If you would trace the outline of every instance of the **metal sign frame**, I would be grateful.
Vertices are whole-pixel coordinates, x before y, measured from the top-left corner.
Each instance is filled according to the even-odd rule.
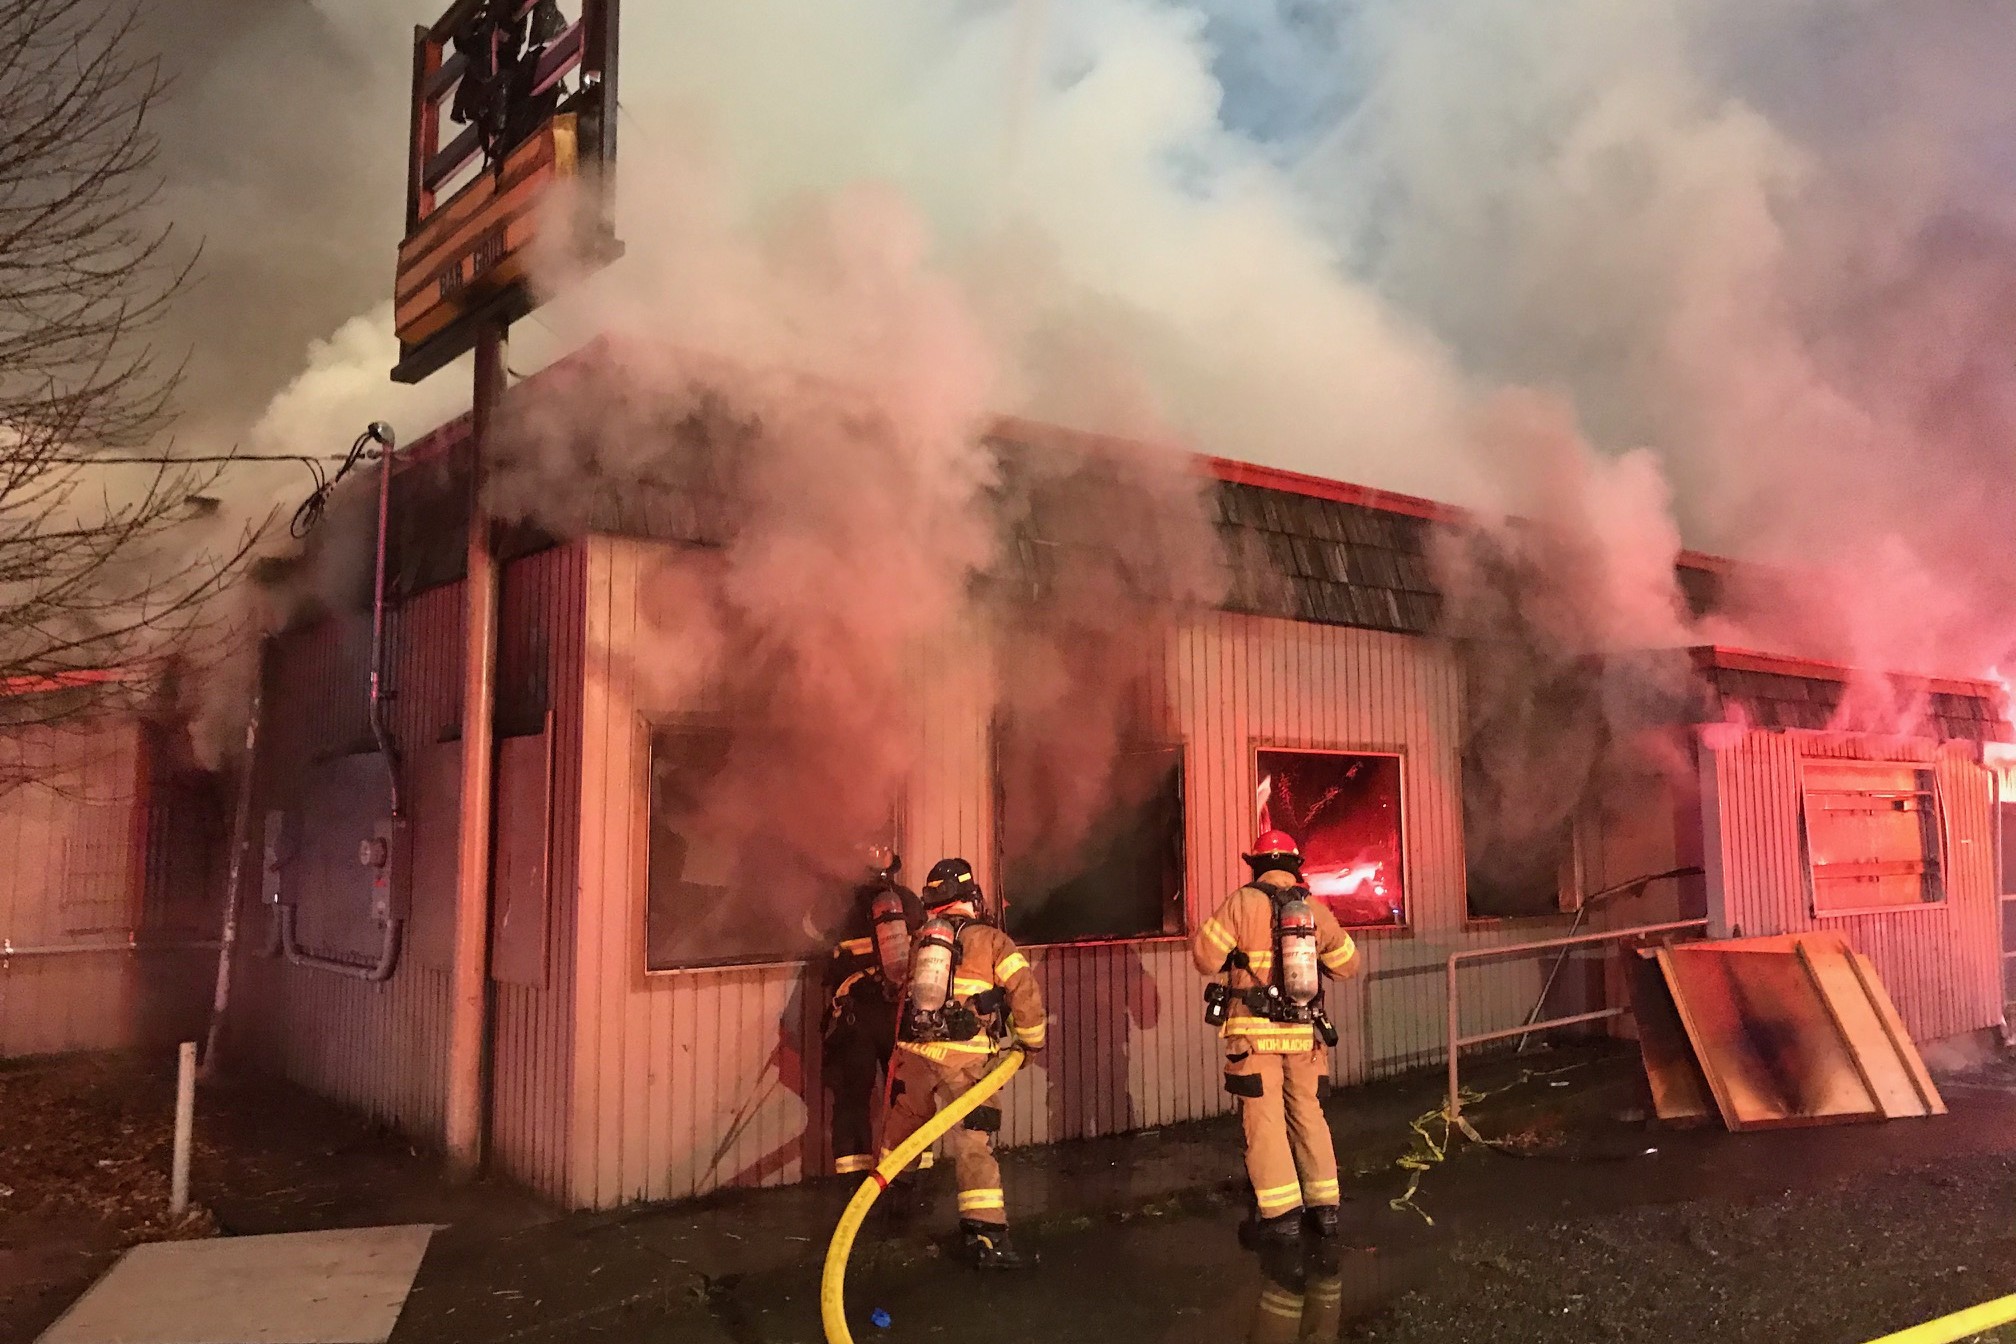
[[[578,174],[595,185],[576,234],[590,266],[605,266],[623,253],[613,231],[613,173],[617,149],[617,58],[620,0],[579,0],[579,17],[542,43],[522,97],[535,100],[551,93],[569,73],[579,72],[578,84],[543,118],[501,146],[486,145],[484,133],[471,123],[443,144],[444,102],[454,96],[471,67],[466,52],[451,50],[473,22],[487,17],[517,24],[533,17],[551,0],[457,0],[438,20],[414,28],[406,216],[398,289],[412,297],[424,286],[434,286],[442,302],[459,305],[452,321],[411,341],[403,338],[393,380],[415,384],[474,347],[481,329],[514,321],[533,311],[538,302],[512,257],[503,220],[491,220],[508,209],[526,214],[528,197],[544,190],[543,184],[527,182],[525,198],[508,201],[501,189],[507,173],[519,172],[531,154],[548,153],[567,176]],[[409,252],[437,214],[460,203],[468,212],[468,241],[427,256],[424,267]],[[439,192],[481,157],[480,174],[443,197]],[[535,148],[542,139],[560,142],[542,151]],[[474,201],[486,192],[495,199]]]

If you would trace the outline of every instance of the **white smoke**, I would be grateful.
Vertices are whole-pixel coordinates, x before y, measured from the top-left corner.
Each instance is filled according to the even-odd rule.
[[[581,338],[628,293],[653,295],[682,233],[675,164],[711,161],[732,181],[726,228],[759,232],[812,198],[873,181],[922,220],[929,266],[957,287],[1002,368],[992,407],[1131,432],[1164,427],[1200,449],[1592,528],[1593,562],[1612,575],[1588,599],[1623,604],[1603,625],[1635,633],[1673,620],[1661,580],[1678,540],[1797,564],[1820,578],[1819,598],[1748,611],[1748,636],[1858,660],[1962,672],[2009,661],[2012,549],[1999,520],[2016,497],[2004,444],[2016,407],[2001,344],[2016,310],[2011,104],[2000,92],[2016,43],[2016,14],[1954,0],[1909,5],[1809,0],[1480,0],[1457,11],[1395,0],[1077,0],[1072,5],[876,0],[842,6],[745,0],[633,6],[625,13],[620,230],[630,259],[515,334],[513,367],[527,373]],[[279,388],[272,353],[382,301],[398,224],[405,35],[430,5],[263,5],[204,63],[188,134],[219,125],[285,128],[292,156],[340,173],[275,173],[274,130],[235,131],[261,152],[231,163],[209,150],[200,222],[248,221],[213,265],[271,282],[233,302],[271,337],[198,344],[199,384]],[[1563,398],[1579,468],[1555,469],[1478,426],[1508,385]],[[390,403],[381,342],[355,346],[355,398],[320,401],[335,445]],[[341,342],[324,350],[320,384],[343,387]],[[276,259],[305,247],[312,267],[291,271]],[[1634,505],[1618,509],[1603,494],[1621,479]],[[224,379],[206,359],[250,372]]]

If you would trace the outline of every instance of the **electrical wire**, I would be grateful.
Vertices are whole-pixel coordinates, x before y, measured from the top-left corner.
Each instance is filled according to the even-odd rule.
[[[303,458],[316,481],[314,490],[296,511],[290,523],[290,533],[296,540],[305,538],[323,518],[329,499],[335,488],[361,461],[385,462],[392,437],[390,429],[382,422],[373,422],[358,436],[334,473],[326,474],[320,464],[321,459]],[[374,451],[366,445],[376,445]]]
[[[346,459],[340,455],[266,454],[224,454],[188,456],[128,456],[124,455],[45,458],[41,460],[51,465],[84,466],[137,465],[225,464],[245,462],[317,464],[323,462],[340,462]]]

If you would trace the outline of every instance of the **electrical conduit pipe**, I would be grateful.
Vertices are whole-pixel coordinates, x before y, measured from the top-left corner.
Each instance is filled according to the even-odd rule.
[[[405,823],[400,777],[401,762],[384,717],[384,676],[389,506],[396,436],[385,422],[372,422],[353,448],[355,454],[368,438],[379,445],[372,626],[368,680],[368,718],[372,735],[386,766],[393,833],[390,843],[396,844],[398,831]],[[317,955],[303,948],[296,938],[293,906],[282,902],[276,910],[276,938],[290,963],[377,984],[389,980],[399,963],[404,920],[389,916],[380,921],[380,945],[377,955],[368,963]],[[383,862],[393,863],[389,852]]]
[[[847,1261],[859,1231],[873,1203],[890,1182],[935,1141],[1004,1086],[1024,1062],[1025,1054],[1020,1049],[1011,1051],[995,1067],[882,1159],[861,1185],[841,1215],[829,1247],[822,1272],[820,1298],[822,1322],[828,1344],[854,1344],[845,1319],[844,1284]]]

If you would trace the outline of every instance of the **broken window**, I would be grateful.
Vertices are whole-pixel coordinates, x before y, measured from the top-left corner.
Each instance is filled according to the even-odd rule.
[[[1802,767],[1803,825],[1809,891],[1814,912],[1823,915],[1910,908],[1944,900],[1942,831],[1935,772],[1931,767],[1858,761],[1807,759]]]
[[[1467,917],[1480,920],[1543,917],[1573,908],[1580,893],[1575,876],[1578,865],[1578,836],[1573,815],[1552,821],[1528,814],[1539,810],[1507,805],[1498,782],[1466,752],[1462,771]]]
[[[709,722],[657,726],[651,733],[646,901],[646,965],[650,971],[805,960],[824,955],[841,933],[853,898],[849,884],[828,875],[777,837],[791,830],[776,814],[765,815],[747,787],[724,789],[723,782],[734,763],[735,737],[729,727]],[[723,805],[728,793],[734,794],[734,808]]]
[[[1302,876],[1312,895],[1327,905],[1345,927],[1403,927],[1407,922],[1403,854],[1402,758],[1388,753],[1262,748],[1257,753],[1259,830],[1281,829],[1296,839],[1303,855]]]
[[[1044,944],[1177,935],[1184,931],[1184,773],[1181,746],[1137,745],[1123,748],[1115,758],[1101,809],[1074,846],[1059,852],[1046,843],[1064,828],[1049,823],[1044,800],[1031,798],[1031,789],[1007,787],[1008,771],[997,774],[997,834],[1003,837],[1001,902],[1006,930],[1021,943]],[[997,763],[1005,743],[997,736]]]

